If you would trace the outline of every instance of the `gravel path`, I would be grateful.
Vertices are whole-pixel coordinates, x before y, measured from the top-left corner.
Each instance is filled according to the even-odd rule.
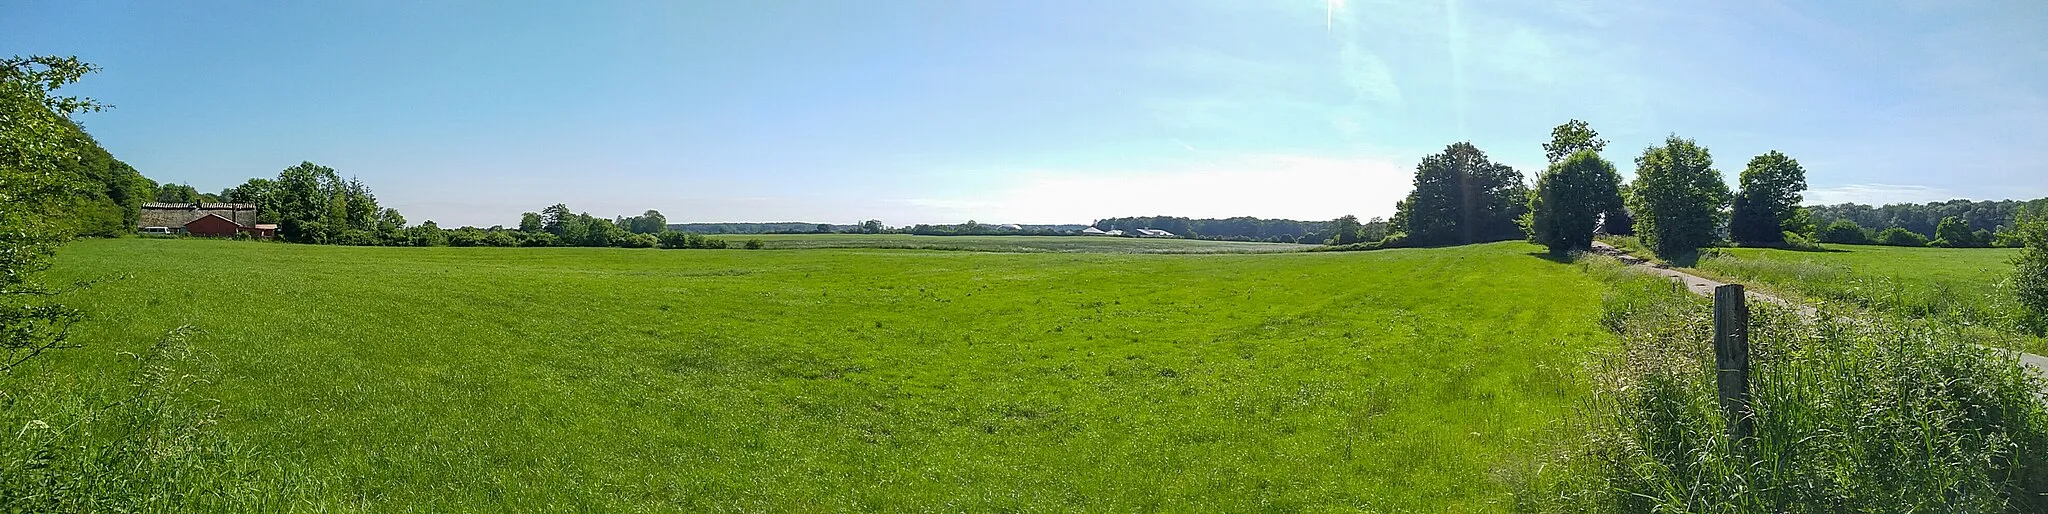
[[[1673,269],[1666,265],[1654,263],[1631,255],[1613,246],[1600,242],[1595,242],[1591,244],[1595,252],[1612,257],[1628,265],[1649,273],[1669,278],[1684,284],[1689,291],[1699,295],[1712,297],[1714,288],[1726,284]],[[1753,300],[1762,301],[1797,309],[1810,316],[1818,314],[1818,309],[1781,298],[1761,293],[1745,288],[1746,296]],[[1992,348],[1993,350],[2017,354],[2019,361],[2044,377],[2048,377],[2048,357],[2028,353]]]

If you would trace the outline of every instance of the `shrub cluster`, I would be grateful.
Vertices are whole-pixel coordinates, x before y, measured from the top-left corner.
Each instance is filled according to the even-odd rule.
[[[723,239],[709,238],[698,234],[674,231],[660,233],[658,237],[659,247],[665,249],[722,249],[727,247],[727,243]]]

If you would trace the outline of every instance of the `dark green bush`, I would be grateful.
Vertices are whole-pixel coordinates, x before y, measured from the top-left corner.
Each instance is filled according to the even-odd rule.
[[[551,233],[541,232],[528,233],[522,232],[523,236],[519,243],[520,246],[527,247],[548,247],[557,245],[558,238]]]
[[[2015,267],[2011,282],[2020,304],[2026,312],[2027,324],[2037,334],[2048,333],[2048,214],[2028,214],[2019,218],[2013,237],[2023,245],[2023,249],[2013,262]]]
[[[658,240],[655,235],[640,233],[634,233],[621,238],[618,242],[618,246],[625,248],[652,248],[658,245]]]
[[[1829,243],[1854,244],[1866,244],[1870,242],[1870,233],[1855,222],[1847,220],[1837,220],[1821,230],[1817,237],[1820,242]]]
[[[1900,227],[1892,227],[1878,233],[1875,239],[1876,243],[1881,245],[1911,247],[1927,247],[1928,240],[1925,236]]]

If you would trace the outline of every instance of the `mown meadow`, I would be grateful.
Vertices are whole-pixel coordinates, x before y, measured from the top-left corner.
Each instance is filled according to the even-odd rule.
[[[174,364],[155,365],[203,415],[179,419],[204,431],[165,430],[126,459],[182,459],[175,488],[145,493],[183,508],[232,510],[615,511],[964,510],[1263,510],[1496,511],[1508,509],[1535,465],[1539,442],[1553,437],[1592,388],[1583,359],[1615,340],[1601,325],[1602,281],[1519,241],[1443,249],[1339,253],[1164,255],[1104,253],[1004,253],[858,249],[681,251],[559,248],[354,248],[221,241],[120,239],[75,241],[60,252],[53,281],[104,279],[66,299],[91,315],[72,335],[87,347],[58,352],[14,377],[27,383],[58,384],[9,401],[48,406],[69,392],[132,390],[137,356],[178,326],[193,328]],[[94,423],[52,418],[24,433],[62,443],[58,430]],[[51,474],[92,464],[59,461],[24,470]]]
[[[1177,239],[1157,239],[1097,236],[936,236],[901,234],[759,234],[755,235],[710,235],[736,243],[746,240],[761,240],[766,249],[868,248],[1012,252],[1152,253],[1268,253],[1302,251],[1319,245]]]

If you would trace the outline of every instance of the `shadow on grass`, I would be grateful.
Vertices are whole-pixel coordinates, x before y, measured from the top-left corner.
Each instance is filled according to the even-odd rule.
[[[1559,255],[1544,251],[1532,251],[1525,254],[1531,256],[1544,260],[1560,264],[1571,264],[1575,262],[1576,258],[1571,255]]]

